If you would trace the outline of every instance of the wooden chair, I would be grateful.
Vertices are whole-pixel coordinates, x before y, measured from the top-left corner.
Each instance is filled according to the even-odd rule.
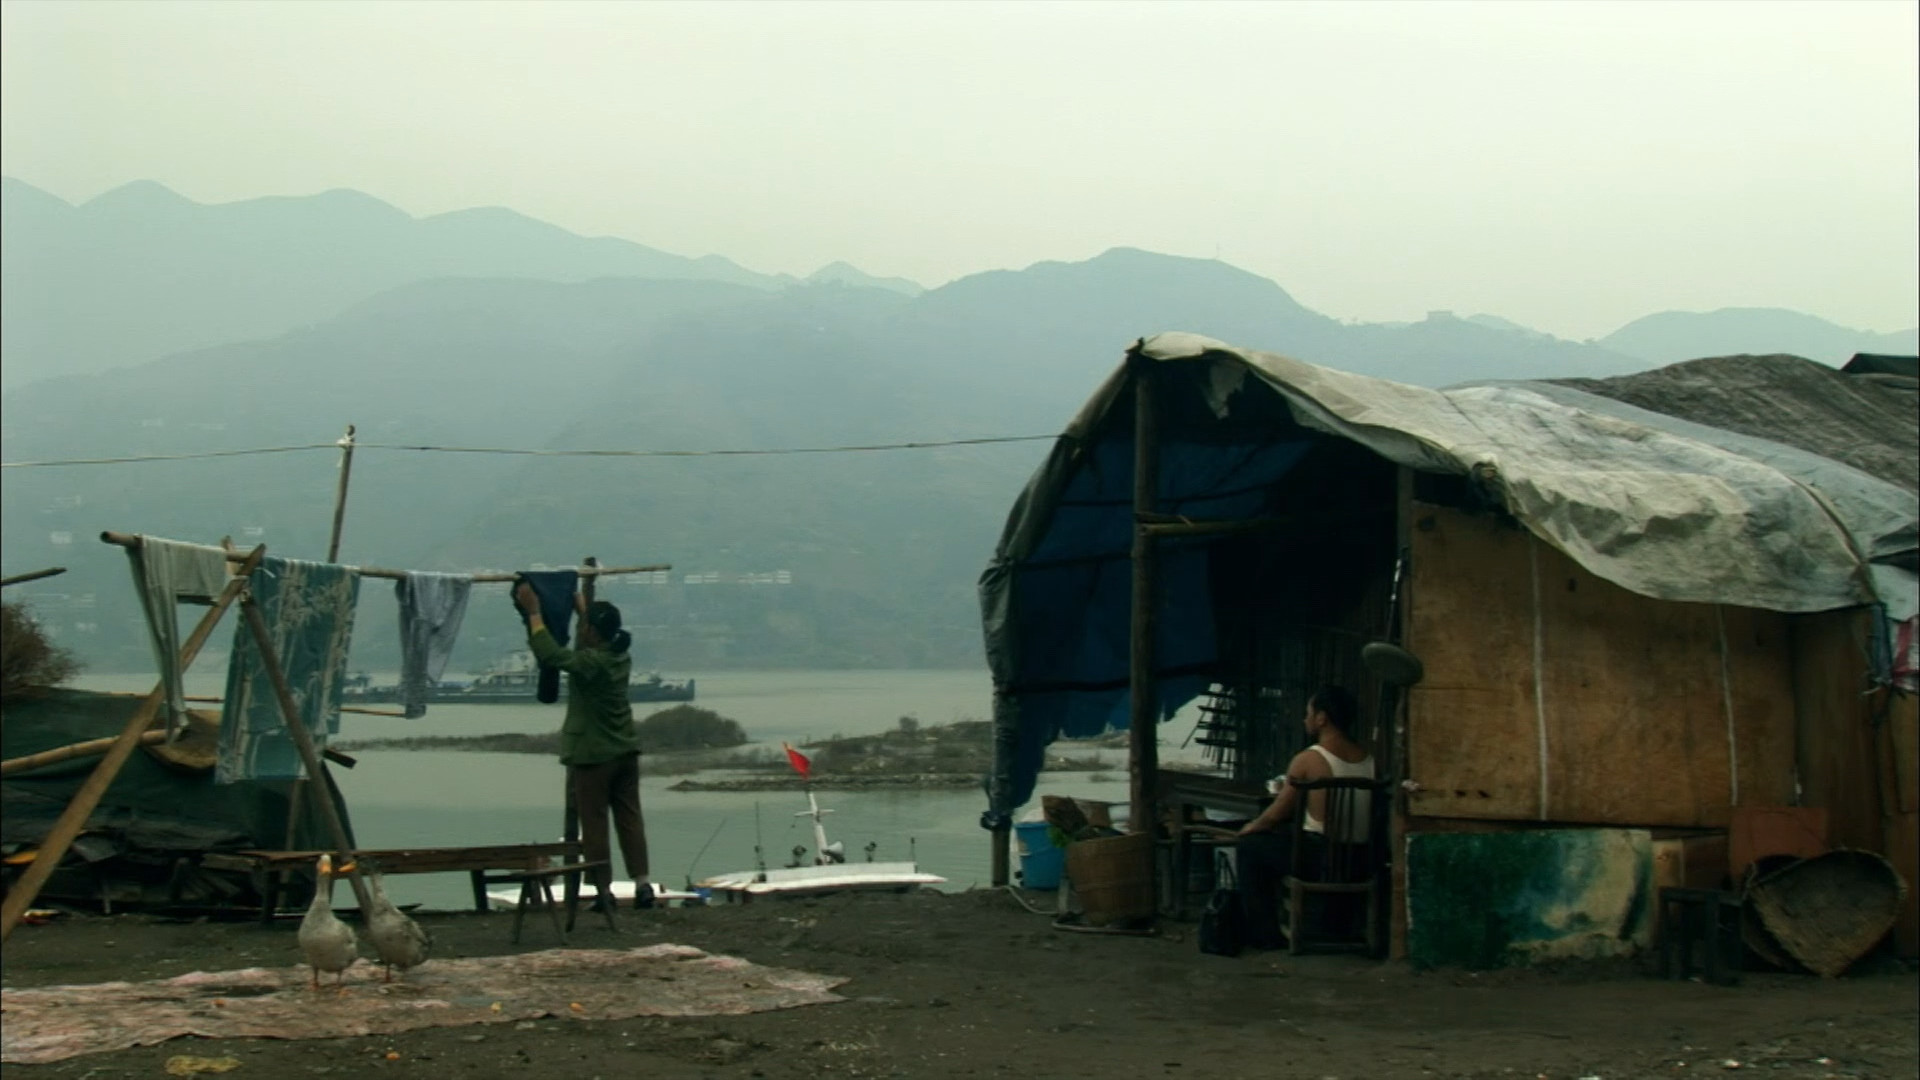
[[[1386,783],[1375,779],[1345,778],[1295,783],[1303,803],[1293,818],[1292,867],[1282,881],[1281,933],[1291,954],[1312,950],[1358,951],[1370,956],[1381,956],[1380,916],[1386,897],[1384,859],[1385,839],[1373,825],[1372,802],[1386,797]],[[1325,792],[1324,835],[1305,831],[1306,809],[1316,792]],[[1364,922],[1358,935],[1338,935],[1329,924],[1343,915],[1351,917],[1357,909]],[[1309,912],[1309,897],[1324,897],[1316,912]]]

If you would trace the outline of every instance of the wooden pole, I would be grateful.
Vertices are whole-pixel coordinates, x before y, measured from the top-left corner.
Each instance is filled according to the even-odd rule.
[[[111,748],[67,806],[43,840],[33,862],[0,904],[0,942],[8,938],[83,828],[88,819],[162,707],[166,697],[164,681],[153,690],[133,714]],[[245,589],[247,577],[265,554],[265,545],[259,545],[244,558],[241,575],[230,581],[182,646],[179,663],[183,670],[191,664],[226,610]]]
[[[50,577],[65,573],[66,569],[62,567],[54,567],[9,577],[0,578],[0,587],[10,586]]]
[[[580,567],[575,570],[584,578],[672,570],[672,564],[651,564],[647,565],[616,567]],[[362,576],[398,580],[404,579],[409,571],[397,569],[364,566],[350,567],[350,570]],[[100,535],[101,541],[125,547],[138,547],[140,536],[104,530]],[[484,572],[466,575],[474,583],[506,583],[516,580],[517,574]],[[188,545],[223,551],[230,562],[241,562],[244,557],[243,553],[229,551],[209,545]]]
[[[573,786],[571,768],[563,766],[563,841],[571,845],[580,840],[580,820],[577,800]],[[582,886],[581,874],[569,874],[564,878],[564,903],[570,917],[576,910]],[[595,598],[596,577],[585,577],[581,579],[580,594],[589,608]],[[591,568],[599,566],[597,558],[590,555],[582,559],[582,567]],[[614,902],[610,895],[605,898],[608,905]]]
[[[1135,525],[1132,548],[1132,603],[1130,663],[1130,832],[1155,832],[1156,807],[1158,694],[1155,679],[1155,624],[1153,539],[1144,525]],[[1134,513],[1153,515],[1157,496],[1158,436],[1153,389],[1155,380],[1150,377],[1153,361],[1137,356],[1133,359],[1135,407]]]
[[[106,737],[74,743],[21,757],[0,761],[0,776],[29,771],[70,760],[104,754],[119,740],[115,737]],[[143,731],[138,738],[140,745],[156,745],[166,742],[167,733],[163,728]]]
[[[343,438],[337,442],[342,451],[327,557],[328,563],[337,563],[354,449],[355,426],[349,423]]]
[[[1408,719],[1411,688],[1392,690],[1383,686],[1381,693],[1394,693],[1395,701],[1385,734],[1385,778],[1390,786],[1386,794],[1388,806],[1388,875],[1389,901],[1383,914],[1387,921],[1384,934],[1389,958],[1402,959],[1406,956],[1407,934],[1407,871],[1406,860],[1409,805],[1402,782],[1407,774]],[[1396,472],[1395,558],[1399,592],[1387,631],[1393,643],[1405,642],[1411,604],[1411,535],[1413,528],[1415,473],[1410,467],[1400,465]]]
[[[364,915],[372,910],[370,898],[362,873],[352,858],[352,848],[331,796],[331,785],[327,783],[324,764],[304,723],[273,646],[265,620],[249,593],[241,601],[242,615],[261,655],[262,665],[268,673],[281,713],[305,768],[312,791],[332,838],[340,866],[353,865],[349,879]]]

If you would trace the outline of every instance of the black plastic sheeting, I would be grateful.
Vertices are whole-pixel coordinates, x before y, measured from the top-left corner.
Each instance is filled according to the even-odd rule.
[[[194,770],[164,762],[143,748],[135,750],[111,784],[61,868],[42,893],[50,899],[61,898],[63,885],[84,890],[79,899],[96,897],[102,880],[147,887],[170,872],[175,863],[212,850],[279,849],[286,843],[290,781],[214,784],[212,769]],[[38,699],[8,703],[0,717],[0,754],[11,759],[79,742],[118,735],[140,704],[140,698],[56,689]],[[102,759],[94,755],[0,780],[0,843],[8,850],[37,847]],[[330,848],[333,842],[310,805],[300,817],[293,841],[296,848]],[[331,793],[351,841],[351,822],[336,788]],[[92,872],[69,879],[67,868],[84,865]]]

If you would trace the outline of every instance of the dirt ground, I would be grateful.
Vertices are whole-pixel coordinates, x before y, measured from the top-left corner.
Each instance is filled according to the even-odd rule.
[[[1920,981],[1910,968],[1885,959],[1840,980],[1750,972],[1737,988],[1659,980],[1634,965],[1482,973],[1431,971],[1342,957],[1252,953],[1231,960],[1198,953],[1191,923],[1164,922],[1157,937],[1099,936],[1058,930],[1003,891],[854,895],[622,914],[621,935],[584,916],[572,944],[593,949],[673,942],[768,964],[848,977],[841,1003],[745,1016],[587,1021],[564,1018],[316,1041],[186,1039],[40,1066],[7,1066],[8,1076],[163,1077],[171,1056],[237,1057],[236,1079],[305,1076],[655,1078],[932,1077],[1558,1077],[1913,1077],[1920,1072]],[[20,926],[4,948],[4,982],[11,988],[167,977],[192,971],[297,964],[295,926],[70,915],[48,926]],[[509,915],[423,914],[443,958],[553,948],[552,927],[531,919],[520,947],[509,944]]]

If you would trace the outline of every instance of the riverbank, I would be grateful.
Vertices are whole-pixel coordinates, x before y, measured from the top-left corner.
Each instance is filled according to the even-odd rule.
[[[877,790],[950,789],[977,786],[992,767],[992,723],[965,719],[939,725],[922,725],[910,717],[901,718],[894,729],[870,735],[837,735],[804,741],[800,748],[809,760],[809,779],[800,778],[781,749],[765,745],[683,749],[673,744],[662,751],[644,740],[649,725],[662,718],[655,716],[641,723],[647,771],[652,775],[679,776],[709,772],[729,773],[720,779],[685,779],[669,788],[675,791],[743,792],[800,790],[809,783],[819,790]],[[418,736],[340,741],[335,747],[344,752],[382,751],[508,753],[553,756],[558,753],[558,731],[538,734],[516,733]],[[1090,740],[1064,741],[1044,757],[1042,771],[1095,773],[1124,766],[1124,759],[1109,762],[1101,750],[1124,750],[1125,733]],[[715,722],[733,724],[731,720],[709,714]]]
[[[24,1076],[155,1077],[176,1054],[237,1060],[236,1078],[378,1075],[395,1078],[645,1075],[660,1080],[1022,1076],[1058,1078],[1212,1077],[1467,1077],[1486,1080],[1764,1075],[1783,1078],[1912,1076],[1920,1065],[1920,1000],[1912,971],[1883,967],[1834,980],[1750,972],[1738,988],[1656,980],[1635,964],[1494,972],[1426,971],[1344,957],[1254,953],[1230,960],[1198,953],[1189,923],[1163,923],[1158,937],[1124,937],[1061,932],[1002,890],[862,894],[622,915],[619,935],[585,918],[571,943],[586,950],[677,943],[762,964],[842,978],[839,1003],[744,1015],[575,1020],[564,1002],[549,1018],[313,1040],[189,1038],[6,1071]],[[139,979],[298,962],[294,923],[183,923],[136,917],[67,916],[47,926],[21,926],[0,958],[9,989]],[[521,946],[509,943],[509,915],[425,914],[440,959],[536,952],[557,944],[543,919],[529,920]],[[350,995],[378,994],[378,973],[363,963],[352,972]],[[1027,894],[1027,903],[1047,908],[1052,896]]]

